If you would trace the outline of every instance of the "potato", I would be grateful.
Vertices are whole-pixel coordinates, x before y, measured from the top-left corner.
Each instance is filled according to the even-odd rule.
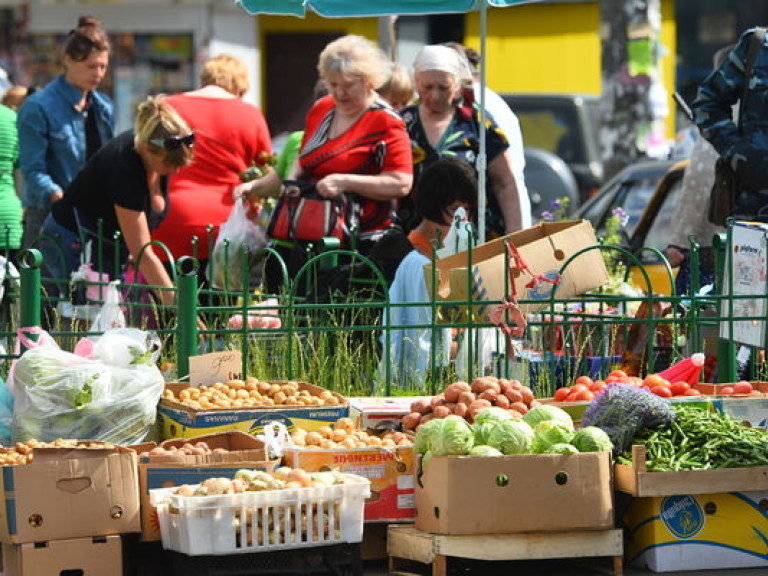
[[[445,389],[444,394],[447,403],[456,403],[461,392],[469,390],[468,389],[465,382],[456,382],[451,384]]]
[[[402,418],[402,422],[403,428],[411,430],[415,429],[421,422],[423,418],[421,413],[417,412],[413,412],[406,415]]]
[[[522,400],[525,404],[529,406],[534,399],[534,395],[532,391],[529,387],[525,386],[521,386],[520,391],[522,395]]]
[[[431,410],[431,401],[428,399],[424,399],[420,400],[417,400],[411,403],[410,411],[421,414],[425,414]]]
[[[479,394],[478,398],[481,399],[487,400],[493,404],[498,396],[500,392],[490,387],[485,390]]]
[[[506,409],[510,406],[511,403],[507,396],[503,394],[499,394],[496,398],[494,402],[495,406]]]
[[[514,402],[516,403],[511,403],[510,408],[510,409],[515,410],[521,414],[523,415],[526,414],[529,408],[528,407],[524,402]]]
[[[509,388],[505,394],[508,399],[510,403],[521,402],[523,401],[523,397],[522,393],[518,390],[513,388]]]
[[[476,399],[475,393],[465,391],[460,394],[458,399],[458,403],[466,404],[468,406],[473,403]]]
[[[479,394],[490,388],[494,389],[497,393],[501,390],[497,378],[489,376],[475,378],[472,382],[471,387],[471,391],[476,394]]]
[[[452,414],[451,410],[447,406],[443,405],[441,406],[436,406],[433,410],[433,414],[435,418],[444,418]]]
[[[431,400],[431,405],[433,409],[436,406],[440,406],[444,405],[446,401],[443,393],[440,393],[434,396],[433,396]]]
[[[464,418],[466,418],[469,412],[468,405],[463,403],[457,403],[453,411],[454,415]]]

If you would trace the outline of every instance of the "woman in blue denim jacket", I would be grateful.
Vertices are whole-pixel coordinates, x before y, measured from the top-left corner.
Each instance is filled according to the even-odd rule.
[[[99,21],[91,17],[80,17],[77,28],[69,33],[63,56],[64,73],[26,99],[19,112],[17,124],[19,132],[20,166],[23,178],[22,202],[25,212],[23,247],[29,247],[36,243],[44,221],[53,204],[61,198],[64,190],[73,179],[87,159],[114,136],[114,109],[112,101],[105,95],[96,90],[106,74],[110,49],[109,40]]]

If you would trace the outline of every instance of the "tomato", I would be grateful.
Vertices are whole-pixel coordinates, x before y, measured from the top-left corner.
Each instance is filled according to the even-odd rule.
[[[628,378],[628,383],[636,387],[640,387],[643,386],[643,379],[640,378],[635,376],[631,376],[629,377]]]
[[[571,391],[571,387],[561,387],[556,390],[554,394],[554,400],[560,402],[565,401],[569,395]]]
[[[613,377],[623,379],[621,378],[626,379],[628,376],[626,372],[620,369],[615,369],[617,370],[613,370],[608,374],[608,378],[612,378]]]
[[[588,387],[590,391],[594,393],[605,389],[607,385],[605,382],[601,381],[595,381]]]
[[[700,396],[702,395],[700,391],[694,388],[690,388],[684,392],[683,396]]]
[[[754,391],[752,385],[748,382],[744,381],[740,381],[733,385],[734,394],[750,394]]]
[[[666,385],[666,380],[661,376],[657,374],[647,374],[643,382],[651,388],[662,385]]]
[[[691,388],[687,382],[679,381],[670,384],[670,389],[675,396],[680,396],[684,394],[687,390]]]
[[[574,383],[577,384],[582,384],[588,387],[592,385],[593,381],[590,377],[586,375],[582,375],[577,378],[576,379]]]
[[[590,391],[586,385],[582,384],[574,384],[571,388],[571,393],[577,393],[586,391]]]
[[[654,386],[650,389],[651,393],[655,394],[658,396],[666,398],[671,398],[673,394],[669,387],[665,385],[658,385]]]
[[[734,387],[732,386],[724,386],[719,392],[719,394],[726,395],[733,395],[734,393]]]
[[[582,390],[584,391],[579,391],[575,393],[571,393],[568,397],[568,401],[590,401],[594,399],[594,394],[588,390]]]

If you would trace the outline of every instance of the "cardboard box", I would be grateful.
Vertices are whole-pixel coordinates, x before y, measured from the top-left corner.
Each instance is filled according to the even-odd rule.
[[[245,468],[272,472],[279,464],[279,460],[269,460],[267,450],[262,442],[254,437],[242,432],[228,432],[197,437],[190,439],[168,440],[160,445],[165,448],[173,446],[180,447],[185,443],[206,442],[211,449],[222,448],[227,449],[229,453],[202,455],[154,455],[150,453],[154,445],[145,445],[133,447],[138,452],[139,489],[141,512],[141,523],[142,541],[160,541],[159,523],[156,508],[150,505],[149,490],[157,488],[165,488],[189,484],[197,484],[208,478],[218,476],[231,478],[239,470]]]
[[[575,221],[541,223],[475,247],[470,253],[464,252],[437,260],[437,296],[439,300],[457,302],[480,301],[473,311],[479,319],[486,319],[488,311],[487,301],[500,301],[513,291],[508,288],[510,273],[514,278],[514,284],[519,300],[537,300],[541,303],[522,306],[524,312],[533,312],[543,307],[550,300],[554,284],[544,281],[535,282],[535,278],[560,279],[555,296],[565,298],[578,295],[601,286],[610,280],[600,250],[592,250],[580,255],[559,275],[560,269],[567,260],[580,250],[598,244],[593,229],[588,220]],[[446,315],[461,318],[465,316],[466,304],[443,308]],[[509,262],[506,245],[509,241],[515,246],[524,262]],[[425,266],[425,276],[428,289],[431,293],[433,281],[432,263]],[[471,284],[471,295],[467,290]],[[528,269],[521,269],[524,264]]]
[[[69,539],[13,545],[3,544],[3,560],[4,576],[60,576],[64,575],[99,576],[121,576],[123,572],[122,545],[120,536],[113,535],[88,538]]]
[[[764,430],[768,430],[768,398],[764,396],[721,396],[712,399],[713,403],[718,410],[747,425],[754,428],[760,428]]]
[[[417,513],[415,527],[424,532],[449,535],[474,534],[504,534],[524,532],[561,531],[579,529],[598,530],[614,528],[613,491],[611,481],[611,454],[606,452],[568,455],[515,455],[499,457],[437,456],[430,460],[427,471],[417,476],[415,493]]]
[[[349,416],[349,403],[342,395],[332,392],[341,404],[334,406],[321,406],[305,407],[283,406],[249,408],[194,409],[179,402],[162,398],[158,406],[158,428],[163,439],[188,438],[220,432],[239,431],[254,435],[260,434],[265,424],[274,421],[282,422],[291,432],[296,426],[311,431],[333,423],[340,418]],[[299,388],[308,390],[315,395],[324,392],[323,388],[305,383],[299,383]],[[176,394],[190,386],[180,383],[169,383],[165,386]]]
[[[124,447],[86,449],[36,448],[33,452],[33,460],[27,465],[2,467],[0,509],[0,541],[15,544],[135,532],[140,532],[140,522],[136,452]]]
[[[414,452],[412,446],[400,446],[394,448],[374,447],[351,449],[329,449],[293,448],[284,453],[284,463],[289,466],[302,468],[310,472],[334,469],[362,476],[371,481],[371,496],[365,503],[365,522],[404,521],[412,520],[415,514],[414,489]]]
[[[645,446],[632,446],[632,466],[616,464],[614,468],[615,485],[617,490],[639,497],[669,496],[691,494],[706,494],[726,492],[740,492],[768,490],[768,466],[759,466],[743,468],[731,468],[700,470],[688,470],[676,472],[649,472],[646,467]]]
[[[350,407],[350,416],[354,423],[355,427],[363,430],[368,429],[379,429],[399,425],[403,416],[411,412],[410,407],[412,403],[418,400],[431,399],[431,396],[422,396],[418,397],[354,397],[349,399]]]
[[[745,492],[677,495],[661,497],[633,498],[625,514],[624,521],[629,536],[626,540],[625,556],[632,564],[644,566],[656,572],[705,570],[733,568],[768,567],[765,536],[768,532],[768,518],[764,510],[768,492]]]

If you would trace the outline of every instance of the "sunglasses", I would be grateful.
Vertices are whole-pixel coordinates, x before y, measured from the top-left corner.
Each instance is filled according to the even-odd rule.
[[[163,138],[150,139],[149,143],[170,152],[176,151],[180,149],[182,145],[186,146],[188,148],[192,148],[195,141],[195,132],[191,132],[185,135],[170,136]]]

